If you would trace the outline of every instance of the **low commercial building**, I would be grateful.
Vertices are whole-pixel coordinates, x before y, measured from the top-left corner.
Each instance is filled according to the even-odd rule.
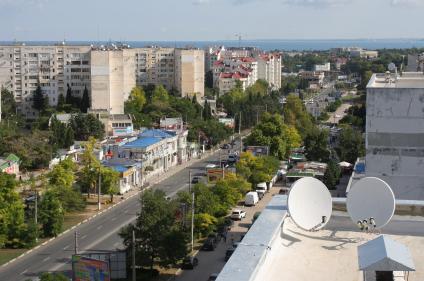
[[[314,177],[318,179],[323,180],[324,175],[327,168],[327,164],[325,163],[316,162],[310,161],[312,162],[296,162],[294,167],[287,172],[286,177],[287,182],[290,183],[294,182],[299,179],[305,177]]]
[[[107,167],[111,168],[119,173],[119,194],[123,194],[134,188],[141,187],[142,183],[141,167],[141,163],[136,163],[138,162],[119,159],[115,159],[111,160],[105,161],[102,164]]]
[[[314,65],[314,71],[318,71],[327,72],[331,70],[331,65],[328,61],[327,63]]]
[[[177,158],[178,164],[184,163],[184,162],[188,161],[188,143],[187,141],[188,131],[184,123],[182,118],[178,117],[179,118],[162,118],[160,121],[160,128],[168,133],[177,135]]]
[[[351,49],[349,53],[351,57],[356,57],[368,59],[374,59],[378,58],[378,51],[371,50],[367,50],[360,48],[356,48],[358,49]]]

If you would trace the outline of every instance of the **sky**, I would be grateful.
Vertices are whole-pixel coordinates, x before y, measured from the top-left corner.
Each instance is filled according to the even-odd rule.
[[[98,40],[133,41],[235,40],[238,33],[245,40],[264,39],[335,39],[424,38],[423,19],[424,0],[113,0],[0,0],[0,41],[58,40],[65,39],[69,41],[83,40],[94,41]]]

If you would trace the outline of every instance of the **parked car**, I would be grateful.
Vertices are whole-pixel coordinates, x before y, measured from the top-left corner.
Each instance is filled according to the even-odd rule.
[[[231,215],[231,218],[235,220],[241,220],[241,219],[246,217],[246,212],[242,210],[236,209],[238,210],[234,210]]]
[[[210,275],[208,279],[208,281],[215,281],[218,277],[218,273],[214,273]]]
[[[226,143],[228,144],[223,144],[221,147],[221,149],[230,149],[230,144]]]
[[[214,251],[217,245],[217,244],[214,238],[209,238],[209,237],[205,240],[204,244],[203,244],[201,249],[205,251]]]
[[[188,256],[183,259],[183,260],[181,268],[184,269],[194,269],[198,264],[198,259],[196,257],[192,256]]]
[[[236,163],[237,161],[237,156],[234,154],[229,154],[228,157],[228,162],[231,163]]]
[[[227,249],[227,250],[225,254],[225,261],[228,261],[232,254],[234,253],[235,249],[236,248],[231,248]]]
[[[267,183],[265,182],[261,182],[262,183],[258,183],[256,186],[256,190],[264,190],[266,192],[268,189]]]
[[[216,233],[211,233],[208,235],[208,239],[209,238],[213,239],[216,244],[219,242],[220,242],[221,237]]]
[[[257,189],[256,192],[258,195],[258,199],[261,200],[264,196],[266,192],[265,190],[261,189]]]
[[[257,192],[252,192],[254,191],[247,193],[245,199],[245,205],[248,206],[254,206],[259,201],[259,197]]]
[[[200,179],[199,177],[195,176],[196,177],[192,177],[191,183],[194,184],[195,184],[199,183]]]

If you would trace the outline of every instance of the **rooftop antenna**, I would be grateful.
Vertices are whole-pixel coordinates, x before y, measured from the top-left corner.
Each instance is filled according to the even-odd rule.
[[[235,35],[238,40],[238,48],[242,47],[241,46],[242,36],[241,34],[235,34]]]
[[[307,231],[316,231],[322,229],[328,222],[332,213],[332,200],[331,195],[327,187],[320,181],[312,177],[305,177],[296,181],[291,188],[288,197],[288,208],[290,215],[297,226]]]
[[[389,185],[384,181],[375,177],[364,177],[354,185],[348,194],[347,199],[347,210],[353,222],[355,222],[362,231],[367,231],[370,229],[380,229],[386,225],[393,217],[395,209],[395,197],[393,192]]]

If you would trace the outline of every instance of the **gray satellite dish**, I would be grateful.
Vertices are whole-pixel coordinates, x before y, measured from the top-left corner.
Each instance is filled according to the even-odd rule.
[[[308,231],[312,231],[322,229],[328,222],[332,213],[332,200],[331,195],[326,186],[320,181],[311,177],[305,177],[296,181],[291,188],[288,197],[288,208],[290,215],[297,226]]]
[[[347,210],[352,220],[357,223],[366,221],[367,224],[370,224],[370,220],[374,220],[371,224],[373,224],[375,228],[379,229],[383,227],[390,221],[394,214],[395,208],[395,197],[393,192],[389,185],[381,179],[374,177],[365,177],[356,183],[349,192],[347,198]]]

